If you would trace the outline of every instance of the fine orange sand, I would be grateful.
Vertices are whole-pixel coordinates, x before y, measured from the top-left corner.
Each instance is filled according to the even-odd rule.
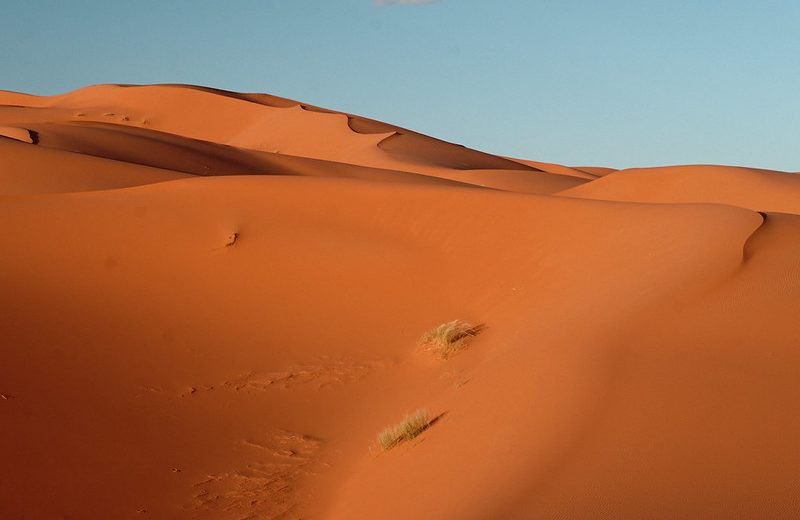
[[[564,166],[486,154],[386,124],[262,94],[240,94],[198,87],[101,85],[50,98],[0,91],[0,518],[200,519],[796,518],[800,507],[800,325],[800,178],[797,174],[746,168],[695,166],[621,170]],[[416,340],[430,328],[458,318],[486,326],[463,351],[444,361],[417,347]],[[376,445],[376,434],[421,407],[437,420],[419,436],[385,452]]]

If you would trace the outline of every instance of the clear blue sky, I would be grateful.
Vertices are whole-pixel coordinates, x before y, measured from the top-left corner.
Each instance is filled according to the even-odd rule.
[[[490,152],[566,164],[623,167],[688,163],[722,163],[800,171],[800,1],[736,0],[444,0],[414,5],[378,5],[372,0],[133,1],[113,0],[0,0],[0,89],[52,95],[94,83],[194,83],[232,90],[267,92],[389,122]]]

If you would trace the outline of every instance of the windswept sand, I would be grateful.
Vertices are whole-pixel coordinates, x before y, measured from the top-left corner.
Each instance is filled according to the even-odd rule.
[[[573,518],[796,518],[800,503],[800,377],[800,177],[791,173],[715,165],[623,170],[563,166],[485,154],[390,125],[262,94],[241,94],[190,86],[129,86],[101,85],[50,98],[0,91],[0,426],[0,518],[400,519]],[[442,361],[415,346],[423,332],[455,318],[486,326],[461,353]],[[383,453],[375,435],[421,407],[437,421],[418,437]]]

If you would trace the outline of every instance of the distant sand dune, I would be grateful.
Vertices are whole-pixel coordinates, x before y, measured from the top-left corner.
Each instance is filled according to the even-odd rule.
[[[662,203],[723,203],[758,210],[800,214],[800,178],[797,174],[760,169],[709,165],[705,166],[684,166],[630,169],[614,172],[588,184],[575,187],[560,193],[565,196],[607,200]]]

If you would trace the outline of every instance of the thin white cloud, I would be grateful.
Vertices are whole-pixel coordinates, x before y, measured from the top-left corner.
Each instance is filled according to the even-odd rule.
[[[441,0],[373,0],[373,3],[378,6],[401,5],[410,5],[431,4],[437,2]]]

